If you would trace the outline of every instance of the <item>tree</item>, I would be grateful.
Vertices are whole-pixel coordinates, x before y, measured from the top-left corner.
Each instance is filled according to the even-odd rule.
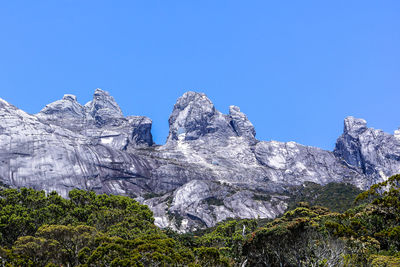
[[[65,225],[44,225],[37,230],[36,236],[40,237],[48,242],[58,244],[58,250],[52,255],[56,255],[56,258],[60,259],[61,263],[65,264],[69,266],[75,266],[79,264],[78,255],[80,251],[84,248],[89,247],[94,247],[94,240],[98,233],[96,229],[92,227],[84,225],[71,226],[71,225],[63,226]]]
[[[16,265],[21,265],[44,266],[51,262],[55,263],[60,262],[61,258],[58,256],[58,252],[61,247],[57,241],[52,240],[48,240],[44,238],[38,237],[28,236],[19,237],[12,247],[12,252],[11,257]]]

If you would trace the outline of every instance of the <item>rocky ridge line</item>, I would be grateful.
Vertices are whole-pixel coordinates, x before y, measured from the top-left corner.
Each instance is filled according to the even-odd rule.
[[[157,225],[183,231],[212,226],[228,218],[272,218],[282,213],[287,208],[288,196],[293,187],[311,181],[322,185],[332,182],[344,182],[353,184],[363,189],[392,175],[400,172],[400,140],[398,131],[393,135],[367,127],[365,120],[349,117],[345,119],[343,134],[339,137],[333,152],[298,144],[294,142],[257,141],[254,127],[239,107],[230,106],[228,115],[220,113],[204,93],[188,92],[178,99],[169,118],[170,129],[166,144],[160,146],[154,144],[151,134],[151,119],[141,116],[123,116],[121,109],[108,92],[97,88],[92,101],[82,106],[74,95],[67,95],[43,108],[38,114],[30,115],[0,99],[0,182],[13,187],[31,187],[48,191],[56,190],[64,196],[73,188],[93,190],[99,193],[121,194],[131,196],[148,205],[153,210]]]

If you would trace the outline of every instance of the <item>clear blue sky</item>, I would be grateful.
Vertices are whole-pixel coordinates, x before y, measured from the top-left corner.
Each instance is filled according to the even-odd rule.
[[[379,128],[391,133],[400,126],[400,1],[319,1],[204,1],[183,0],[179,1],[77,1],[15,1],[1,1],[0,11],[0,97],[31,113],[36,113],[46,104],[61,98],[65,92],[75,94],[83,105],[91,99],[94,89],[98,87],[109,91],[120,105],[125,115],[147,115],[153,120],[153,134],[157,143],[164,143],[168,132],[168,117],[177,98],[187,90],[205,92],[220,111],[227,113],[229,104],[239,105],[255,126],[258,138],[262,140],[295,141],[303,144],[332,149],[337,137],[342,133],[344,117],[351,115],[366,119],[370,127]]]

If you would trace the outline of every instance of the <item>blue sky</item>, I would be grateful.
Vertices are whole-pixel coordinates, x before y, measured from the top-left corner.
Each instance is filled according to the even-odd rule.
[[[229,104],[239,105],[255,126],[258,138],[263,140],[294,141],[331,150],[343,127],[343,119],[349,115],[365,118],[371,127],[382,129],[391,133],[400,126],[400,1],[214,1],[87,1],[14,1],[0,2],[0,97],[30,113],[36,113],[46,104],[61,98],[66,93],[74,93],[83,104],[90,100],[95,88],[105,89],[115,97],[125,115],[147,115],[153,120],[153,133],[156,143],[163,144],[168,133],[168,118],[177,98],[187,90],[205,92],[220,111],[227,113]]]

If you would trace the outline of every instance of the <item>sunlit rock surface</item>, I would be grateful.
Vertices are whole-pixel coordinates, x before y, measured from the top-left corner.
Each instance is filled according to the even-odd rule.
[[[151,128],[152,122],[149,118],[141,116],[132,116],[124,117],[120,108],[111,95],[107,92],[100,89],[96,89],[93,99],[84,106],[80,105],[74,95],[64,95],[63,99],[54,102],[46,106],[35,116],[43,123],[48,124],[56,125],[91,138],[96,142],[108,145],[120,150],[126,150],[128,146],[151,146],[153,143],[151,133]]]
[[[397,129],[394,135],[386,133],[381,130],[377,130],[372,128],[368,128],[365,120],[352,117],[346,117],[344,124],[344,133],[338,138],[334,152],[337,157],[343,159],[347,164],[359,168],[370,184],[384,180],[394,174],[400,173],[400,143],[399,132]]]
[[[400,135],[398,130],[392,135],[367,127],[365,120],[349,117],[345,119],[343,135],[338,139],[334,152],[301,145],[294,142],[257,141],[254,127],[245,114],[237,106],[230,106],[228,114],[221,114],[204,93],[188,92],[178,99],[169,118],[170,130],[166,144],[160,146],[153,143],[151,132],[152,123],[149,118],[141,116],[124,116],[119,106],[108,92],[97,88],[92,101],[82,106],[74,95],[65,95],[62,99],[47,105],[38,114],[30,115],[0,99],[0,182],[13,187],[31,187],[48,191],[56,190],[65,197],[72,188],[91,190],[101,193],[128,195],[148,205],[153,210],[156,224],[162,227],[170,227],[179,231],[187,231],[210,226],[228,218],[272,218],[281,214],[287,208],[288,194],[293,187],[308,181],[324,184],[331,182],[349,182],[363,189],[400,171]]]

